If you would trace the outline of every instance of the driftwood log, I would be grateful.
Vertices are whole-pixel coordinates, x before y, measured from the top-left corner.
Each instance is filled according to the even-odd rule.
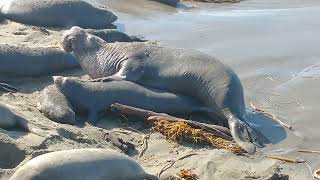
[[[159,118],[163,119],[164,117],[167,121],[176,122],[184,122],[191,126],[191,127],[201,129],[205,131],[209,132],[217,136],[228,140],[232,140],[231,134],[229,129],[225,127],[203,123],[193,121],[175,117],[164,113],[159,113],[151,111],[133,107],[121,104],[116,103],[111,105],[112,110],[120,113],[124,115],[135,116],[143,119],[150,122],[159,120]]]

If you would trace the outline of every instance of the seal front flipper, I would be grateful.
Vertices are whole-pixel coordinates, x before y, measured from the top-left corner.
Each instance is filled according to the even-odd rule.
[[[90,80],[90,82],[104,82],[113,81],[117,81],[126,80],[126,76],[122,76],[117,74],[116,74],[106,77],[99,78]]]
[[[16,92],[21,91],[19,89],[8,84],[0,82],[0,89],[2,89],[8,92]]]

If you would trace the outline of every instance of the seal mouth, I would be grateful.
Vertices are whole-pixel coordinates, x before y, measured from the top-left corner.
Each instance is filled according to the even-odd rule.
[[[71,36],[66,36],[63,38],[62,45],[63,49],[67,52],[72,52],[73,51],[72,46],[72,38],[69,37]]]

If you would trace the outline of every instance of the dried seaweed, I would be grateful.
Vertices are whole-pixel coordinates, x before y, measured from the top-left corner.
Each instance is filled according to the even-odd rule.
[[[168,178],[168,180],[196,180],[198,179],[197,175],[192,172],[192,170],[188,169],[181,169],[178,174],[175,175]]]
[[[205,131],[201,129],[194,128],[189,125],[185,122],[171,122],[167,120],[166,121],[166,117],[162,117],[164,118],[157,121],[152,121],[153,129],[153,130],[158,132],[164,135],[169,140],[177,142],[184,140],[189,140],[196,143],[200,143],[204,142],[212,144],[215,147],[221,149],[225,149],[237,154],[240,154],[245,152],[239,145],[229,140],[224,139],[213,134]]]

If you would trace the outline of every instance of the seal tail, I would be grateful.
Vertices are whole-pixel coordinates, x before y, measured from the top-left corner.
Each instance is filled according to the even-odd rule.
[[[229,111],[224,111],[225,116],[226,115],[231,133],[232,136],[235,142],[239,145],[246,151],[250,154],[254,154],[256,151],[256,147],[262,147],[264,146],[260,140],[259,141],[259,137],[255,131],[255,130],[250,127],[247,123],[242,121],[234,115]]]

